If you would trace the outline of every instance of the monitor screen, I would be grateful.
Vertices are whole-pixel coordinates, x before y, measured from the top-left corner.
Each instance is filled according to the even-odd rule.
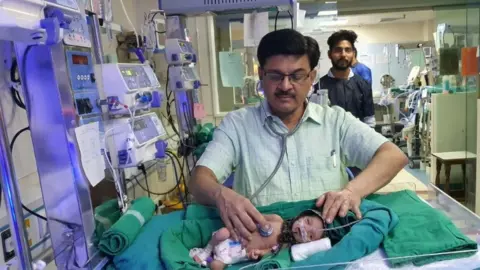
[[[87,65],[89,64],[88,57],[84,55],[77,55],[73,54],[72,57],[72,63],[75,65]]]
[[[137,131],[147,128],[147,126],[144,119],[137,119],[139,120],[135,120],[134,125],[134,131]]]

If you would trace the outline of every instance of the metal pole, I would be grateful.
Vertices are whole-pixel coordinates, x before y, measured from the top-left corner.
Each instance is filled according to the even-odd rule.
[[[32,260],[27,239],[27,234],[24,225],[24,219],[22,205],[19,196],[19,190],[17,184],[17,179],[14,168],[11,153],[9,146],[6,125],[4,119],[2,104],[0,102],[0,178],[9,217],[11,234],[15,244],[15,254],[21,270],[28,270],[32,269]]]
[[[96,61],[96,64],[102,64],[104,63],[103,58],[103,49],[101,40],[101,36],[99,20],[97,14],[90,12],[86,11],[88,12],[88,16],[89,24],[91,28],[92,37],[94,52],[95,57]]]

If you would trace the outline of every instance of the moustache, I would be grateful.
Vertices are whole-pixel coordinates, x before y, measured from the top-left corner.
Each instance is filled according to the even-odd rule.
[[[281,91],[275,93],[276,98],[277,97],[288,97],[295,98],[295,94],[288,92],[279,92]]]

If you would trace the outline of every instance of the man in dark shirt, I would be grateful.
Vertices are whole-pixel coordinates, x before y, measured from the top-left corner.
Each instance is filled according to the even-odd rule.
[[[331,35],[327,41],[329,48],[328,54],[332,63],[332,67],[326,76],[321,78],[319,84],[319,89],[328,89],[328,97],[332,106],[336,105],[341,107],[363,122],[371,127],[375,127],[375,118],[374,107],[371,83],[366,80],[352,71],[352,64],[355,58],[355,44],[357,36],[355,32],[346,30],[340,30]],[[360,174],[361,170],[355,167],[349,167],[354,177]]]
[[[375,126],[374,107],[371,84],[358,75],[354,74],[351,67],[354,56],[355,47],[354,47],[357,37],[356,32],[345,30],[341,30],[331,35],[327,42],[329,46],[328,54],[332,63],[332,67],[327,75],[320,79],[319,86],[315,89],[328,89],[328,97],[332,106],[336,105],[341,107],[352,114],[357,118],[373,128]]]

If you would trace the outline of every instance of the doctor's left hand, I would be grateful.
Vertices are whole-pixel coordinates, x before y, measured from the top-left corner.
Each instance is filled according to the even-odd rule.
[[[323,207],[322,215],[328,224],[332,223],[336,216],[345,217],[349,210],[353,211],[357,219],[361,219],[362,218],[360,210],[361,197],[351,190],[346,188],[340,191],[334,191],[328,192],[319,197],[316,203],[316,207]]]

